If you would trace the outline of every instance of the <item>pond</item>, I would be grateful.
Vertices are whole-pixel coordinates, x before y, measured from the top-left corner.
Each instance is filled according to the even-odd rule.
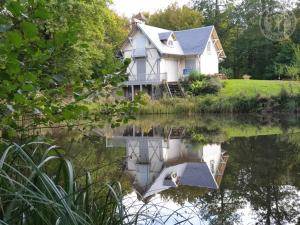
[[[210,115],[200,115],[198,116],[150,116],[140,117],[126,125],[113,129],[107,127],[94,129],[91,135],[86,136],[80,131],[61,131],[52,133],[57,143],[69,149],[68,153],[80,170],[90,170],[97,171],[96,179],[106,182],[117,181],[121,183],[123,189],[126,194],[123,201],[131,213],[135,213],[140,209],[145,218],[139,224],[296,224],[300,221],[300,118],[294,115],[261,116],[257,115],[230,115],[226,116]]]

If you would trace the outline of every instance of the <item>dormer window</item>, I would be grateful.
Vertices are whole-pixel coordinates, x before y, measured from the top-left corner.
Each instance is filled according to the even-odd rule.
[[[173,32],[162,32],[164,33],[159,33],[159,38],[162,43],[170,47],[173,47],[174,43],[175,40],[176,42],[176,38]]]

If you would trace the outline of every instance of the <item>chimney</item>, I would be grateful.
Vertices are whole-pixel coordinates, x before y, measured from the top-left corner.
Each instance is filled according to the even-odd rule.
[[[132,17],[131,22],[131,29],[134,29],[137,25],[138,24],[144,24],[146,23],[146,19],[144,15],[142,13],[138,13],[138,14]]]

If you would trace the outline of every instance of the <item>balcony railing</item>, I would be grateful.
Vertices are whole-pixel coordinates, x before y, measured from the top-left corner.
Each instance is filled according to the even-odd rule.
[[[144,83],[160,83],[164,80],[167,80],[167,73],[162,73],[158,74],[130,74],[128,78],[128,81],[124,83],[137,83],[135,84]]]

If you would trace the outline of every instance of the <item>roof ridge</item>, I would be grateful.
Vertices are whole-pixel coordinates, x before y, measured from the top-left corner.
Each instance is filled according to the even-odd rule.
[[[176,32],[187,31],[201,29],[205,28],[214,27],[214,25],[203,26],[202,27],[194,28],[193,28],[181,30],[174,31],[176,30],[171,30],[163,28],[150,25],[146,24],[139,24],[139,25],[151,27],[161,29],[166,31],[167,32]]]
[[[208,25],[210,26],[206,26],[195,28],[181,30],[175,31],[172,32],[177,32],[188,31],[200,29],[212,27],[214,27],[214,25]]]
[[[164,30],[166,32],[175,32],[173,30],[169,30],[164,28],[153,26],[145,24],[137,24],[140,26],[146,26],[158,29]]]

